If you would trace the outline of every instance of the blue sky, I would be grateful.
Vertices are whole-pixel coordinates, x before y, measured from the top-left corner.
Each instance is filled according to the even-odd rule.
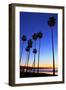
[[[54,47],[55,61],[56,65],[57,63],[58,58],[57,60],[58,52],[58,40],[57,42],[58,38],[58,15],[57,14],[49,13],[41,13],[27,12],[20,12],[20,56],[22,52],[22,42],[21,38],[23,34],[26,35],[27,39],[28,40],[32,38],[33,33],[40,32],[44,33],[43,34],[43,36],[41,40],[41,44],[40,55],[40,63],[43,67],[44,64],[52,64],[52,48],[51,33],[51,29],[48,25],[48,21],[49,17],[54,16],[56,20],[56,23],[54,27],[53,28],[53,33],[54,43]],[[25,49],[27,45],[27,40],[24,44],[23,52],[22,57],[22,64],[25,64],[26,58],[26,53]],[[34,56],[32,52],[34,47],[34,41],[33,44],[33,49],[32,47],[30,57],[29,64],[32,64],[33,62],[33,58]],[[37,53],[36,56],[36,63],[37,65],[38,58]],[[36,42],[37,45],[36,46],[38,50],[38,41],[39,43],[38,39]]]

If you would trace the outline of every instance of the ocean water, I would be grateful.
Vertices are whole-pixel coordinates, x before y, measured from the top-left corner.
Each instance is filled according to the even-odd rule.
[[[51,68],[47,69],[39,69],[39,73],[42,73],[53,74],[53,69],[49,69]],[[34,72],[34,70],[36,74],[38,69],[29,69],[26,71],[31,72]],[[55,69],[55,74],[58,74],[58,69]],[[24,70],[25,72],[26,70],[27,69]]]

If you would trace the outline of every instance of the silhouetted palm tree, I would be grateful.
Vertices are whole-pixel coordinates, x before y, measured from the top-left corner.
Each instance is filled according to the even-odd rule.
[[[48,23],[48,24],[51,28],[51,34],[52,44],[52,48],[53,60],[53,75],[55,75],[55,66],[54,53],[54,48],[53,35],[53,31],[52,27],[55,25],[56,21],[54,17],[53,16],[49,18]]]
[[[32,37],[34,41],[34,45],[35,45],[34,48],[35,48],[33,51],[34,54],[34,61],[33,61],[34,69],[35,69],[35,58],[36,58],[36,53],[37,53],[37,50],[36,50],[36,40],[37,40],[37,34],[35,33],[32,35]],[[36,53],[35,53],[36,52]]]
[[[26,49],[27,55],[28,53],[27,57],[28,57],[26,61],[27,61],[27,68],[28,70],[28,66],[30,55],[30,50],[32,47],[32,40],[30,38],[28,41],[28,45]],[[26,71],[27,71],[27,70],[26,69]]]
[[[34,63],[33,61],[34,69],[34,73],[35,71],[35,59],[37,51],[37,49],[33,49],[34,57]]]
[[[21,39],[22,41],[22,52],[20,58],[20,62],[21,64],[21,60],[23,51],[24,43],[26,40],[26,36],[24,34]]]
[[[41,43],[41,39],[43,35],[40,31],[39,33],[38,31],[37,36],[39,40],[39,44],[38,55],[38,66],[37,73],[39,73],[39,65],[40,55],[40,51]]]

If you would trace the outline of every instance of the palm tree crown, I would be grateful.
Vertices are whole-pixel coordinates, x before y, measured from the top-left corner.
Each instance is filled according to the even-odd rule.
[[[37,49],[33,49],[33,53],[36,54],[37,53]]]
[[[26,48],[26,52],[29,52],[30,48],[27,46]]]
[[[48,24],[51,28],[52,27],[55,25],[56,21],[56,19],[52,16],[53,17],[49,17]]]
[[[37,39],[37,34],[35,32],[32,37],[34,41],[35,40]]]
[[[26,36],[24,34],[22,37],[22,41],[26,41]]]
[[[41,39],[43,35],[41,32],[38,32],[37,35],[37,37]]]

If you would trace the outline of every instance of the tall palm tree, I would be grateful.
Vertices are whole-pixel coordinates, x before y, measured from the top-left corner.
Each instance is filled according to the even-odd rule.
[[[20,58],[20,62],[21,64],[21,60],[23,52],[24,43],[26,40],[26,36],[24,34],[21,39],[22,41],[22,52]]]
[[[52,45],[52,49],[53,61],[53,75],[55,75],[55,61],[54,58],[55,60],[54,55],[54,47],[53,34],[53,28],[51,27],[54,27],[56,22],[55,18],[52,16],[53,17],[49,17],[48,24],[51,28],[51,33]]]
[[[36,46],[37,34],[35,32],[32,36],[32,37],[34,41],[34,51],[33,49],[34,57],[34,62],[33,60],[34,70],[35,68],[35,61],[37,50],[36,51]]]
[[[27,55],[28,53],[27,57],[28,55],[27,61],[26,59],[27,63],[27,68],[28,70],[28,66],[30,55],[30,50],[32,47],[32,40],[30,38],[28,41],[28,45],[26,49],[26,52],[28,52]]]
[[[34,69],[34,73],[35,71],[35,59],[37,51],[37,49],[33,49],[34,57],[34,63],[33,61]]]
[[[41,43],[41,39],[43,35],[42,32],[38,32],[37,35],[37,36],[39,40],[39,44],[38,55],[38,66],[37,73],[39,73],[39,65],[40,55],[40,51]]]

